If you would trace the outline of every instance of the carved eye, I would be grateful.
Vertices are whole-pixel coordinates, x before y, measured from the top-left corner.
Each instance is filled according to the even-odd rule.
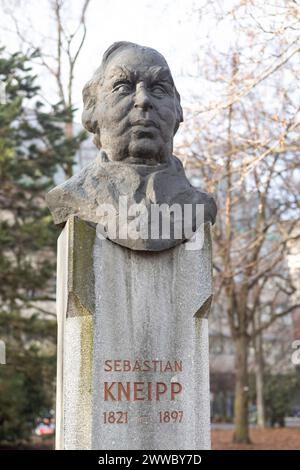
[[[116,82],[118,83],[114,84],[113,91],[116,92],[124,94],[129,93],[131,92],[132,88],[130,82],[124,81],[120,82]]]
[[[151,88],[151,92],[157,95],[167,94],[166,93],[166,91],[164,86],[159,84],[154,84]]]

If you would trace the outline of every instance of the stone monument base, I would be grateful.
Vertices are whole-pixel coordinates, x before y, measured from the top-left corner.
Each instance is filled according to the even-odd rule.
[[[204,243],[202,249],[188,251],[185,244],[159,253],[133,251],[97,237],[95,228],[73,216],[67,223],[58,240],[58,286],[57,290],[58,322],[58,365],[57,388],[56,449],[97,449],[198,450],[210,448],[210,406],[208,356],[208,316],[212,294],[210,223],[204,225]]]

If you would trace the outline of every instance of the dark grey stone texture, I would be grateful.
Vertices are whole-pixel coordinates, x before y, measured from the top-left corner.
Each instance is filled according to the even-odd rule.
[[[65,223],[72,214],[87,221],[99,224],[101,233],[113,241],[134,250],[160,251],[175,246],[189,238],[183,231],[180,237],[174,235],[174,216],[172,220],[170,235],[166,240],[162,238],[160,229],[158,238],[152,238],[150,231],[147,239],[140,238],[136,239],[130,235],[126,238],[118,236],[114,238],[109,230],[112,214],[99,213],[99,207],[106,203],[112,205],[118,214],[120,196],[127,197],[129,206],[133,204],[143,205],[148,211],[148,227],[152,224],[150,209],[153,204],[178,204],[182,208],[187,204],[193,204],[193,215],[188,229],[195,231],[199,223],[196,217],[196,204],[204,204],[204,222],[214,223],[216,215],[216,204],[211,196],[192,187],[186,177],[182,164],[173,154],[173,137],[183,119],[180,98],[173,81],[169,67],[163,56],[153,49],[126,42],[114,43],[105,53],[101,65],[92,79],[85,86],[83,92],[84,107],[83,116],[83,123],[86,129],[94,134],[94,141],[100,152],[96,160],[67,181],[49,192],[46,198],[49,207],[57,224]],[[115,216],[117,229],[122,229],[122,222]],[[178,224],[183,227],[183,218]]]

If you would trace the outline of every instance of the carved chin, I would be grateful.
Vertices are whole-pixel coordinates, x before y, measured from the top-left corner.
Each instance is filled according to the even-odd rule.
[[[157,158],[159,161],[159,157],[160,149],[157,143],[153,141],[153,138],[147,137],[143,137],[138,139],[134,139],[134,141],[130,143],[129,150],[129,154],[134,157],[146,159],[145,158]]]

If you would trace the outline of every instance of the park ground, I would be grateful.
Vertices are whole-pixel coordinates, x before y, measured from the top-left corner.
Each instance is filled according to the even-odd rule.
[[[221,427],[217,427],[213,426],[212,433],[212,450],[300,450],[300,427],[295,427],[277,428],[273,429],[269,428],[264,429],[250,428],[250,434],[251,444],[233,444],[233,426],[221,425]],[[54,450],[54,439],[46,436],[44,438],[34,437],[31,443],[27,443],[22,445],[0,445],[0,450],[19,450],[23,449],[38,450]]]
[[[215,450],[300,450],[300,428],[296,428],[256,429],[254,428],[250,430],[250,434],[251,444],[232,444],[233,433],[233,429],[212,429],[212,449]]]

